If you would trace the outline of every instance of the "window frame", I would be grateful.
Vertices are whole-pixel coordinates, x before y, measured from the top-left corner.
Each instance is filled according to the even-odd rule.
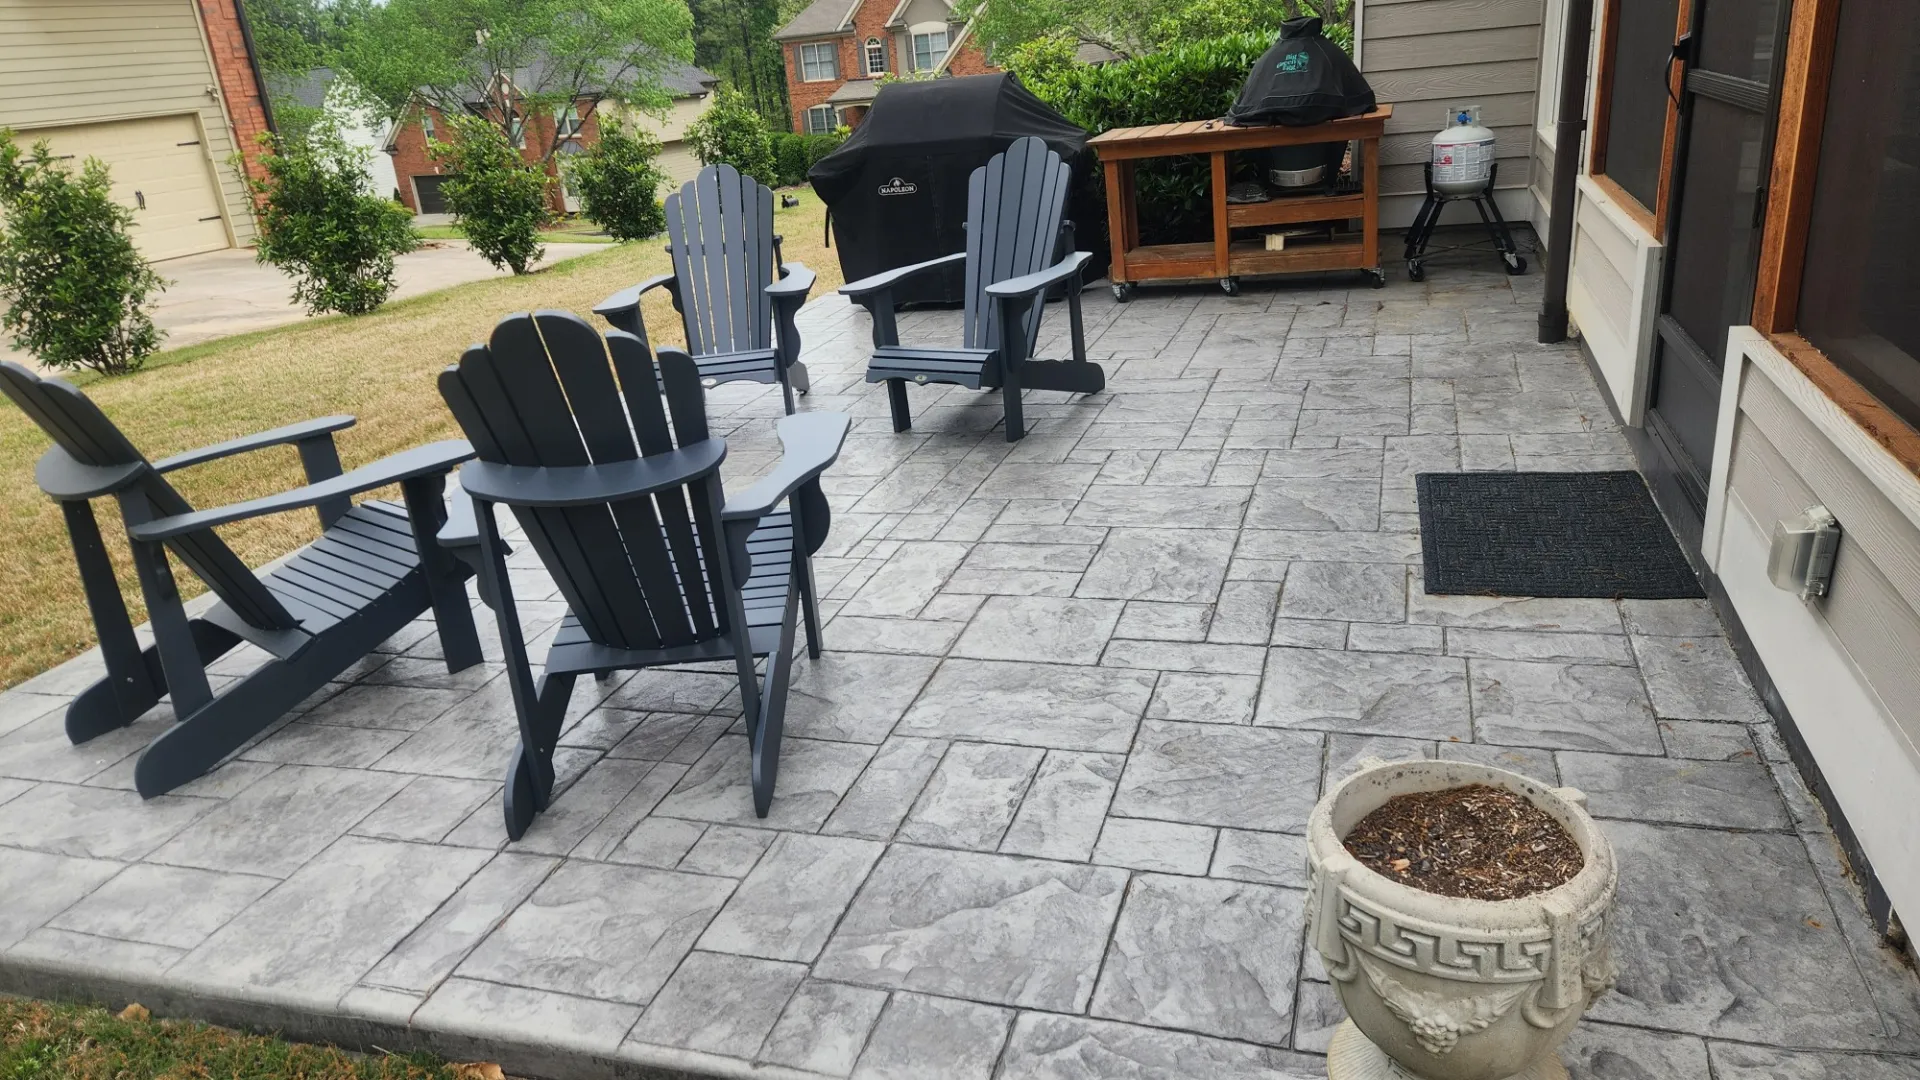
[[[873,36],[867,39],[862,47],[865,74],[870,78],[885,74],[888,70],[886,43],[879,37]],[[875,63],[875,54],[878,50],[878,64]]]
[[[554,112],[555,133],[557,140],[579,140],[583,137],[585,117],[580,114],[577,103],[570,103],[562,107],[556,108]]]
[[[1668,88],[1655,206],[1648,207],[1605,172],[1621,5],[1625,0],[1604,0],[1602,23],[1594,65],[1594,91],[1591,101],[1586,173],[1632,219],[1658,242],[1666,242],[1674,156],[1676,152],[1679,116],[1677,102],[1683,91],[1684,66],[1673,62],[1668,65]],[[1694,0],[1673,0],[1677,9],[1674,42],[1689,31]],[[1650,0],[1633,0],[1641,4]]]
[[[802,82],[811,83],[836,81],[840,78],[839,67],[839,48],[837,40],[825,42],[804,42],[797,46],[801,78]],[[824,63],[830,74],[817,77],[809,73]],[[809,59],[809,50],[816,50],[813,59]],[[818,59],[820,55],[825,55],[825,60]]]
[[[933,70],[951,47],[951,30],[943,29],[936,31],[914,32],[909,33],[911,71],[916,72]],[[937,35],[941,40],[941,44],[937,51],[929,47],[929,58],[925,67],[920,66],[920,45],[923,40],[930,42]]]
[[[803,115],[803,133],[808,135],[827,134],[838,128],[840,121],[838,108],[831,104],[824,103],[807,108]],[[815,114],[824,112],[828,120],[828,126],[816,131],[814,122]]]
[[[423,104],[420,109],[421,125],[425,141],[430,142],[437,141],[437,130],[433,110]]]

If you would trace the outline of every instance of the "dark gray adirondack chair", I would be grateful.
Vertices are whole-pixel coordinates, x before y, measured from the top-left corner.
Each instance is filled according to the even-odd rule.
[[[469,572],[438,546],[435,536],[446,516],[442,495],[447,473],[473,453],[465,441],[434,442],[343,474],[331,434],[355,423],[350,415],[317,419],[150,462],[91,401],[65,381],[42,378],[17,363],[0,363],[0,386],[55,442],[35,471],[41,489],[61,504],[108,673],[76,698],[66,716],[66,731],[75,744],[129,724],[169,693],[178,724],[156,738],[136,762],[135,783],[143,798],[167,792],[201,775],[430,607],[435,612],[448,668],[457,672],[481,660],[480,647],[463,584]],[[310,483],[292,491],[206,511],[195,511],[164,478],[171,471],[283,444],[297,446]],[[216,526],[307,507],[316,509],[324,531],[320,538],[258,577],[214,532]],[[139,648],[89,501],[115,495],[126,525],[156,644]],[[244,640],[266,651],[273,659],[217,695],[213,694],[204,667]],[[220,601],[198,617],[188,617],[169,565],[168,552],[201,579]],[[350,496],[398,483],[406,505],[376,501],[351,505]]]
[[[895,432],[911,427],[907,384],[950,383],[976,389],[1001,388],[1005,408],[1007,441],[1025,436],[1021,392],[1029,388],[1094,394],[1105,387],[1104,369],[1086,359],[1080,296],[1082,268],[1090,254],[1071,250],[1054,262],[1061,237],[1071,240],[1072,226],[1063,220],[1071,169],[1038,138],[1026,136],[970,174],[966,251],[880,273],[840,288],[872,314],[875,351],[868,367],[867,382],[886,382]],[[965,293],[962,348],[937,349],[900,345],[891,290],[901,279],[965,259]],[[1047,290],[1063,285],[1070,314],[1072,357],[1067,360],[1033,360]]]
[[[780,261],[780,237],[775,234],[773,191],[727,164],[706,167],[664,203],[674,272],[645,280],[602,301],[592,310],[617,328],[648,341],[639,308],[643,295],[656,287],[666,287],[682,317],[687,343],[706,385],[745,380],[781,385],[787,413],[795,412],[794,394],[809,390],[808,372],[799,359],[800,341],[795,319],[816,278],[804,265]]]
[[[657,369],[640,339],[616,329],[603,337],[571,312],[515,314],[499,322],[488,345],[474,345],[440,376],[441,392],[480,455],[459,477],[475,508],[471,523],[457,520],[443,536],[451,546],[472,543],[498,619],[522,739],[506,781],[504,808],[508,833],[517,840],[553,797],[553,750],[578,676],[662,665],[732,660],[737,671],[751,750],[755,813],[765,817],[773,796],[797,616],[804,624],[810,656],[819,656],[820,634],[810,559],[828,535],[829,511],[818,477],[836,459],[850,422],[844,415],[817,413],[786,416],[776,425],[785,454],[773,473],[732,498],[723,493],[719,472],[727,444],[708,433],[699,365],[683,351],[662,349]],[[570,608],[536,680],[520,628],[493,506],[510,507]],[[755,657],[766,657],[764,676],[755,674]]]

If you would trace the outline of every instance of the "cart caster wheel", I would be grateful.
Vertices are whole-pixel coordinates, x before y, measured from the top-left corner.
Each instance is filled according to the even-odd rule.
[[[1365,271],[1371,280],[1373,289],[1382,289],[1386,287],[1387,283],[1386,276],[1383,270],[1375,268]]]
[[[1113,282],[1110,286],[1110,290],[1116,302],[1125,303],[1130,301],[1134,293],[1134,287],[1131,283]]]
[[[1219,280],[1220,287],[1227,296],[1238,296],[1240,292],[1240,283],[1238,279],[1234,277],[1226,277]]]
[[[1407,264],[1407,271],[1410,282],[1422,282],[1425,276],[1423,263],[1416,259],[1408,259]]]
[[[1503,258],[1507,273],[1511,276],[1521,275],[1526,272],[1528,265],[1524,257],[1514,254],[1504,254]]]

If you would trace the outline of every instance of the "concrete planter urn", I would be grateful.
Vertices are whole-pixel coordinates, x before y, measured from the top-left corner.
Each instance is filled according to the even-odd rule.
[[[1318,802],[1309,820],[1308,933],[1350,1018],[1338,1027],[1329,1050],[1329,1080],[1564,1080],[1569,1074],[1555,1052],[1592,1000],[1613,985],[1616,973],[1610,946],[1610,925],[1618,874],[1611,846],[1584,808],[1585,796],[1573,788],[1550,788],[1512,772],[1459,761],[1414,761],[1371,765],[1343,781]],[[1416,890],[1369,869],[1345,849],[1341,840],[1362,818],[1396,795],[1449,789],[1478,782],[1518,793],[1560,821],[1584,856],[1585,864],[1575,877],[1555,889],[1507,901],[1462,899]]]

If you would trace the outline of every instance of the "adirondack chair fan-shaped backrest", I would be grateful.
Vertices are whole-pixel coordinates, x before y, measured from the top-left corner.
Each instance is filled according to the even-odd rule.
[[[0,388],[33,419],[64,453],[83,466],[105,469],[134,467],[138,472],[130,487],[146,498],[153,519],[192,512],[192,508],[91,400],[63,380],[42,378],[17,363],[0,363]],[[185,533],[166,541],[166,547],[211,589],[238,617],[263,630],[295,629],[300,623],[211,528]]]
[[[967,236],[963,343],[967,348],[992,349],[1000,347],[999,306],[991,302],[984,291],[990,285],[1045,269],[1054,262],[1067,201],[1071,170],[1040,138],[1024,137],[971,173],[968,191]],[[1037,342],[1044,302],[1034,302],[1025,313],[1023,328],[1029,356]]]
[[[628,462],[700,443],[709,438],[698,372],[689,356],[663,351],[659,377],[645,346],[635,336],[614,330],[604,338],[572,313],[552,310],[512,315],[498,323],[488,344],[472,346],[439,377],[440,391],[483,462],[553,468]],[[713,478],[626,500],[562,508],[514,507],[517,518],[584,630],[595,642],[615,648],[650,651],[695,644],[727,634],[729,624],[718,573],[721,487]]]
[[[673,263],[690,353],[705,355],[773,347],[772,302],[766,291],[779,275],[775,254],[773,195],[770,189],[726,163],[705,169],[664,202]]]

